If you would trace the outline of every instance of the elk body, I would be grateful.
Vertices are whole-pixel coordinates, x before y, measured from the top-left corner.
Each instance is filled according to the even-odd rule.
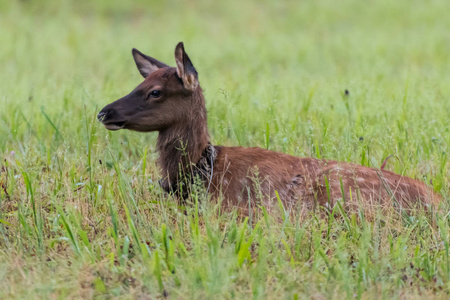
[[[441,198],[422,182],[384,170],[370,168],[350,163],[308,158],[300,158],[259,148],[227,147],[211,145],[207,125],[207,114],[204,97],[198,79],[197,72],[184,49],[183,43],[179,43],[175,50],[176,67],[171,67],[134,49],[132,53],[138,69],[145,80],[126,96],[104,107],[98,115],[98,119],[110,130],[126,129],[143,132],[158,131],[157,148],[159,155],[158,164],[162,172],[163,178],[159,183],[168,192],[172,191],[181,198],[185,197],[194,178],[201,181],[207,191],[214,197],[222,197],[224,206],[246,209],[251,205],[259,204],[269,208],[277,203],[276,192],[287,207],[301,203],[309,208],[317,203],[321,205],[334,205],[337,200],[342,199],[348,203],[356,203],[360,201],[371,201],[379,203],[396,203],[404,207],[410,207],[419,203],[430,206],[438,203]]]

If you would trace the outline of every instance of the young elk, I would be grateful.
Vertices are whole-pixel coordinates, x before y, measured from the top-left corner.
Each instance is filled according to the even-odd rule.
[[[207,114],[204,97],[199,82],[197,73],[181,41],[175,48],[176,69],[167,65],[134,49],[132,53],[138,69],[145,80],[126,96],[104,107],[98,115],[98,119],[110,130],[126,129],[143,132],[158,131],[157,148],[159,155],[158,164],[164,175],[160,183],[164,190],[175,193],[180,199],[187,198],[189,188],[195,179],[201,181],[207,191],[214,197],[222,197],[225,207],[237,207],[245,210],[251,205],[260,204],[270,209],[277,201],[276,191],[286,207],[300,203],[310,209],[316,204],[333,206],[339,199],[355,204],[359,201],[371,201],[381,203],[392,203],[405,207],[410,207],[416,204],[435,205],[441,198],[422,182],[384,170],[370,168],[350,163],[310,158],[300,158],[259,148],[226,147],[211,145],[207,125]]]

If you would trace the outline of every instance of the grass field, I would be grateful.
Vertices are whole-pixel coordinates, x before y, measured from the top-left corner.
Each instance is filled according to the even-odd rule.
[[[105,298],[239,299],[358,298],[448,298],[450,293],[450,219],[449,215],[450,77],[450,2],[445,0],[349,1],[169,1],[150,4],[146,1],[0,1],[0,298],[35,299]],[[325,216],[314,213],[300,220],[281,208],[278,215],[268,215],[261,211],[247,220],[239,219],[234,212],[221,212],[215,203],[193,195],[193,205],[186,206],[186,213],[159,188],[155,149],[156,133],[108,132],[95,118],[101,107],[125,95],[142,81],[130,54],[133,47],[174,66],[173,50],[178,41],[184,41],[206,94],[210,131],[214,144],[257,146],[295,155],[348,161],[379,168],[386,156],[393,155],[385,168],[424,181],[444,197],[440,213],[429,214],[419,211],[410,216],[380,208],[364,209],[350,214],[339,210]]]

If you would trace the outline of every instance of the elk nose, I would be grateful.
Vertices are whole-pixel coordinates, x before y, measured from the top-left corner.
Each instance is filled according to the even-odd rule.
[[[98,115],[97,117],[100,122],[101,122],[106,119],[107,115],[108,115],[108,111],[101,111]]]

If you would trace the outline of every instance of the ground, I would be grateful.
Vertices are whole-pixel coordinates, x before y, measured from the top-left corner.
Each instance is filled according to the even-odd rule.
[[[423,1],[216,1],[168,1],[164,3],[141,1],[10,1],[0,1],[0,298],[36,299],[99,298],[271,298],[287,299],[308,298],[448,298],[450,291],[449,220],[450,71],[449,2],[445,0]],[[132,47],[174,66],[174,47],[183,40],[206,94],[210,130],[213,144],[262,147],[299,156],[341,160],[379,168],[387,156],[392,155],[384,168],[424,181],[444,198],[440,211],[426,212],[421,208],[409,215],[395,209],[362,205],[358,211],[346,212],[338,206],[331,212],[315,211],[302,219],[280,207],[279,212],[268,215],[262,207],[247,219],[220,210],[216,202],[205,199],[201,193],[192,196],[192,203],[182,208],[159,188],[154,135],[124,131],[108,132],[95,118],[101,107],[127,94],[142,80],[131,57]]]

